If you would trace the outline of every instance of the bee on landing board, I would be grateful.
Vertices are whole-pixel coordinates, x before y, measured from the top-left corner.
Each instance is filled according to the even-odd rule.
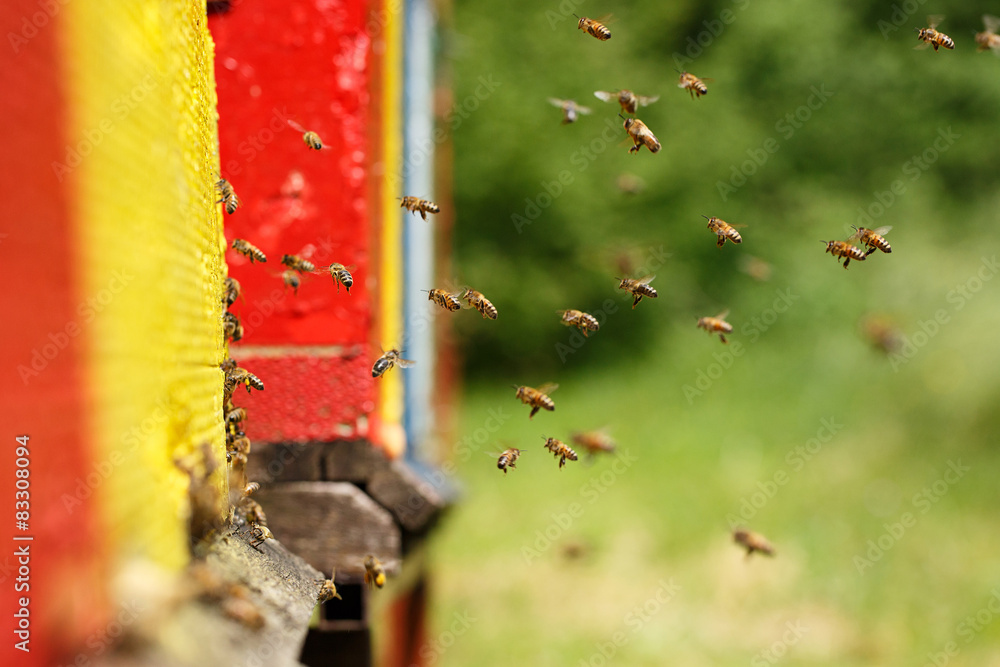
[[[558,388],[558,384],[551,383],[547,383],[536,389],[531,387],[512,385],[516,390],[516,398],[522,401],[523,403],[532,407],[529,417],[530,420],[540,409],[544,409],[548,411],[554,411],[554,402],[547,394],[553,392]]]
[[[303,141],[307,147],[313,150],[321,150],[325,148],[329,148],[329,146],[325,146],[317,133],[312,131],[308,131],[303,127],[294,121],[288,120],[288,124],[297,131],[303,133]]]
[[[736,231],[736,227],[742,227],[746,225],[731,225],[716,217],[712,217],[701,215],[709,221],[708,222],[707,228],[713,231],[717,236],[717,246],[721,248],[724,244],[727,238],[732,242],[739,245],[742,241],[741,235]]]
[[[868,248],[866,256],[870,255],[878,249],[885,253],[891,253],[891,247],[887,242],[884,237],[892,228],[891,226],[885,226],[873,230],[862,227],[854,227],[855,233],[848,237],[847,241],[858,241],[862,245]]]
[[[290,269],[302,273],[310,273],[316,270],[315,264],[297,255],[286,254],[282,256],[281,263]]]
[[[291,287],[295,295],[297,295],[297,290],[301,283],[301,279],[298,273],[295,270],[289,269],[282,272],[282,280],[286,288]]]
[[[239,319],[236,315],[230,312],[226,311],[223,316],[225,336],[233,342],[236,342],[242,339],[244,331]]]
[[[629,149],[629,153],[637,153],[644,146],[652,153],[656,153],[661,149],[661,145],[655,136],[643,122],[637,118],[624,118],[623,116],[624,120],[623,126],[627,133],[634,143],[634,146]]]
[[[711,79],[701,79],[685,71],[680,73],[678,87],[689,91],[692,99],[707,94],[708,90],[703,81],[711,81]]]
[[[340,285],[343,284],[347,292],[350,293],[350,289],[353,284],[353,279],[352,275],[344,265],[339,263],[334,263],[325,268],[329,271],[337,287],[338,294]]]
[[[563,117],[562,124],[569,124],[575,122],[578,118],[578,114],[588,115],[592,112],[590,108],[581,106],[573,100],[564,100],[550,97],[548,100],[551,104],[563,110]]]
[[[428,300],[432,301],[441,307],[449,311],[453,312],[461,309],[462,305],[459,297],[445,290],[436,288],[429,290],[422,290],[429,294]]]
[[[732,325],[723,319],[728,315],[729,311],[728,309],[713,317],[700,317],[697,322],[697,327],[705,330],[709,333],[719,333],[719,338],[724,344],[728,343],[724,334],[731,333],[733,329]]]
[[[571,440],[573,444],[586,450],[591,457],[595,456],[598,453],[614,453],[616,446],[615,442],[604,430],[599,431],[579,432],[574,432],[571,436]]]
[[[514,448],[508,448],[499,455],[497,462],[497,467],[504,472],[505,476],[507,472],[507,468],[516,468],[515,464],[522,452],[520,449]]]
[[[374,587],[382,588],[385,583],[386,577],[383,565],[377,558],[369,554],[365,559],[364,564],[365,568],[364,581],[370,589]]]
[[[738,528],[733,531],[733,536],[734,542],[747,549],[746,557],[749,558],[754,552],[758,552],[768,556],[775,556],[775,550],[768,540],[761,535],[748,530],[744,528]]]
[[[583,311],[572,309],[556,311],[561,317],[561,322],[566,326],[574,326],[583,333],[586,338],[588,335],[588,331],[597,331],[599,328],[599,322],[595,317]]]
[[[928,17],[928,28],[915,28],[918,37],[923,43],[914,48],[919,49],[924,49],[931,45],[937,52],[940,46],[950,50],[954,49],[954,41],[948,36],[943,33],[936,30],[937,25],[943,21],[945,17],[938,15],[933,15]]]
[[[577,453],[560,440],[554,438],[542,436],[545,441],[543,446],[548,450],[553,453],[555,457],[559,459],[558,467],[561,469],[565,464],[566,460],[577,461],[578,457]]]
[[[630,90],[626,89],[614,92],[600,91],[595,91],[593,95],[604,102],[618,101],[624,113],[635,115],[639,106],[647,106],[657,101],[660,96],[645,96],[637,95]]]
[[[985,28],[983,32],[976,33],[975,38],[977,45],[977,51],[980,52],[987,50],[992,50],[995,55],[1000,55],[1000,34],[997,34],[997,30],[1000,29],[1000,18],[990,15],[983,15],[982,18]]]
[[[241,205],[241,201],[235,192],[231,184],[225,179],[220,177],[216,183],[216,187],[220,197],[216,203],[223,203],[227,214],[232,215],[237,209]]]
[[[655,277],[655,275],[649,275],[639,279],[630,279],[624,278],[620,279],[619,289],[623,289],[629,292],[634,296],[633,310],[644,296],[652,298],[658,298],[658,293],[649,284]]]
[[[575,14],[572,14],[578,18],[578,29],[582,30],[601,41],[608,41],[611,37],[611,31],[603,24],[609,22],[611,18],[610,14],[600,17],[596,20],[585,17],[581,17]]]
[[[440,212],[440,207],[431,201],[413,196],[405,196],[401,198],[401,207],[405,208],[412,213],[419,213],[423,220],[427,220],[427,213],[436,214]]]
[[[851,259],[859,261],[864,261],[867,256],[863,250],[849,243],[841,241],[821,241],[827,245],[825,252],[829,252],[834,256],[838,258],[838,262],[843,258],[843,265],[846,270]]]
[[[249,259],[252,264],[256,261],[266,263],[267,259],[264,253],[254,245],[243,239],[233,239],[231,246],[235,251]]]
[[[465,299],[471,307],[475,308],[485,319],[497,320],[498,312],[494,305],[481,293],[470,288],[466,288],[459,298]]]
[[[404,359],[400,357],[400,351],[396,348],[383,353],[383,354],[374,364],[372,370],[372,378],[381,377],[384,373],[395,365],[405,368],[412,367],[416,362]]]

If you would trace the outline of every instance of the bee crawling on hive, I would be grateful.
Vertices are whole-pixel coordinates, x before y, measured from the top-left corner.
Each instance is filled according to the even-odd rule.
[[[235,278],[227,277],[224,283],[224,302],[227,308],[232,305],[242,294],[242,289],[240,283]]]
[[[237,209],[241,205],[241,201],[235,192],[231,184],[225,179],[220,176],[215,185],[220,197],[216,203],[223,203],[227,214],[232,215]]]
[[[768,556],[775,556],[775,550],[768,540],[761,535],[743,528],[738,528],[733,531],[733,536],[734,542],[747,549],[746,556],[748,559],[754,552],[758,552]]]

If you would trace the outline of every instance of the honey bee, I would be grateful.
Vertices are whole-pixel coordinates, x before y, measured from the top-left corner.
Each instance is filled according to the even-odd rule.
[[[216,184],[216,188],[219,192],[220,198],[216,203],[223,203],[227,214],[232,215],[237,209],[241,205],[241,201],[235,192],[231,184],[225,179],[220,177]]]
[[[243,597],[229,596],[221,601],[220,606],[225,616],[253,630],[259,630],[264,627],[266,623],[265,618],[256,605],[248,599]]]
[[[316,270],[315,264],[297,255],[286,254],[282,256],[281,263],[291,269],[303,273],[310,273]]]
[[[595,91],[594,96],[603,101],[608,102],[617,100],[624,112],[632,115],[636,114],[638,107],[643,106],[647,106],[657,101],[660,96],[654,96],[650,97],[637,95],[630,90],[625,89],[613,92],[601,91]]]
[[[573,309],[556,311],[561,317],[561,322],[566,326],[576,326],[586,338],[588,335],[588,331],[597,331],[599,328],[599,322],[594,316],[582,311]]]
[[[247,418],[247,411],[243,408],[235,408],[227,412],[226,417],[227,424],[236,424],[245,421]]]
[[[577,461],[578,457],[577,453],[563,442],[555,438],[542,436],[545,440],[544,447],[548,450],[553,453],[556,458],[559,458],[559,468],[561,469],[565,464],[566,460]]]
[[[401,198],[401,207],[405,208],[412,213],[420,213],[423,220],[427,220],[427,213],[436,214],[440,212],[440,207],[431,201],[413,196],[405,196]]]
[[[252,524],[249,532],[250,540],[250,546],[256,550],[261,551],[256,548],[267,540],[271,540],[275,539],[273,535],[266,525],[260,524]]]
[[[867,256],[864,251],[857,247],[846,242],[840,241],[821,241],[827,245],[825,252],[830,252],[833,256],[844,259],[843,265],[846,270],[851,259],[859,261],[865,260]]]
[[[369,554],[365,559],[364,564],[365,568],[364,581],[370,589],[374,587],[382,588],[385,583],[386,577],[383,565],[377,558]]]
[[[296,271],[289,268],[282,273],[282,279],[286,288],[290,286],[293,290],[293,293],[297,295],[297,290],[301,283],[301,279]]]
[[[870,255],[878,249],[885,253],[891,253],[891,247],[887,242],[884,237],[892,228],[891,226],[885,226],[873,230],[862,227],[854,227],[855,233],[848,237],[847,241],[858,241],[864,246],[868,248],[866,256]]]
[[[265,254],[255,246],[243,239],[234,239],[231,245],[232,248],[249,259],[252,264],[255,260],[264,263],[267,261]]]
[[[685,71],[680,73],[678,87],[689,91],[692,99],[707,94],[708,90],[702,79]],[[705,79],[710,81],[712,79]]]
[[[532,407],[529,417],[530,420],[539,410],[543,408],[548,411],[554,411],[554,402],[547,394],[552,392],[558,388],[558,384],[551,383],[547,383],[536,389],[531,387],[512,385],[516,390],[516,397],[523,403]]]
[[[400,358],[400,353],[398,349],[391,349],[378,358],[374,364],[372,370],[372,377],[375,378],[379,377],[392,367],[397,364],[402,368],[412,367],[416,362]]]
[[[725,344],[728,343],[724,334],[731,333],[733,329],[732,325],[723,319],[728,315],[729,311],[728,309],[713,317],[700,317],[697,322],[697,327],[706,330],[709,334],[718,332],[720,340]]]
[[[742,237],[736,230],[737,225],[731,225],[720,219],[719,218],[701,215],[709,221],[707,227],[717,234],[717,246],[721,248],[724,244],[727,238],[735,244],[740,244],[742,241]]]
[[[1000,35],[997,34],[997,30],[1000,29],[1000,18],[990,15],[983,15],[982,19],[985,27],[984,31],[980,32],[975,35],[975,40],[978,46],[977,51],[993,50],[994,54],[1000,55]]]
[[[915,28],[919,41],[920,39],[923,43],[914,48],[920,49],[927,48],[928,45],[932,46],[936,52],[940,46],[950,50],[954,48],[954,41],[948,36],[943,33],[936,30],[937,25],[944,20],[943,16],[936,15],[928,16],[928,23],[929,27],[924,29]]]
[[[225,312],[223,317],[224,323],[224,334],[234,342],[241,340],[244,332],[238,317],[229,311]]]
[[[500,453],[497,463],[497,467],[503,471],[506,476],[507,468],[516,468],[515,464],[522,452],[520,449],[514,448],[509,448]]]
[[[185,596],[189,596],[207,603],[217,603],[227,617],[253,629],[259,629],[265,626],[265,619],[255,604],[251,601],[249,590],[241,584],[231,581],[227,581],[203,562],[193,562],[187,569]]]
[[[227,277],[224,284],[224,298],[227,308],[233,304],[238,299],[242,292],[240,283],[235,278]]]
[[[303,133],[303,141],[308,148],[315,150],[320,150],[330,147],[325,146],[317,133],[312,131],[308,131],[303,127],[294,121],[288,120],[288,124],[297,131]]]
[[[601,41],[608,41],[611,37],[611,31],[603,24],[610,19],[611,15],[603,16],[596,20],[585,17],[580,17],[574,14],[578,19],[578,29],[582,30]]]
[[[619,289],[623,289],[629,292],[634,296],[633,310],[644,296],[654,298],[658,297],[656,290],[648,284],[655,278],[655,275],[649,275],[639,279],[630,279],[624,278],[620,279]]]
[[[247,522],[252,526],[257,527],[267,527],[267,520],[261,505],[255,500],[249,496],[245,496],[240,500],[239,507],[245,517]],[[270,536],[265,539],[271,539]]]
[[[623,193],[633,195],[641,193],[646,188],[646,182],[641,178],[633,174],[627,173],[623,173],[616,178],[616,187]]]
[[[637,118],[624,118],[623,127],[634,142],[634,146],[629,149],[629,153],[637,153],[643,145],[652,153],[656,153],[661,149],[661,145],[655,136],[643,122]]]
[[[571,436],[571,441],[576,445],[586,450],[591,457],[600,452],[607,453],[613,453],[617,445],[614,441],[608,434],[603,431],[591,431],[589,432],[574,432]]]
[[[733,531],[733,541],[747,549],[746,557],[748,558],[756,551],[768,556],[775,556],[775,551],[772,545],[761,535],[748,530],[744,528],[739,528]]]
[[[255,375],[243,368],[236,367],[226,372],[225,383],[227,389],[226,393],[231,395],[233,387],[237,384],[241,383],[245,384],[248,393],[250,393],[251,387],[260,391],[264,391],[264,383]]]
[[[435,289],[428,290],[421,290],[429,294],[428,300],[432,301],[441,307],[449,311],[453,312],[461,309],[462,305],[460,299],[456,295],[441,289]]]
[[[563,117],[562,124],[569,124],[575,122],[578,118],[578,114],[588,115],[592,112],[590,108],[581,106],[573,100],[563,100],[549,97],[548,100],[553,106],[560,107],[563,111]]]
[[[769,280],[772,272],[772,268],[770,264],[756,257],[750,255],[746,255],[741,258],[740,266],[740,270],[748,275],[753,279],[759,282],[765,282]]]
[[[871,316],[864,319],[861,325],[862,331],[865,336],[874,347],[887,354],[895,353],[901,348],[903,341],[903,336],[900,330],[887,319],[883,317]]]
[[[479,311],[482,315],[484,319],[488,318],[492,320],[496,320],[498,316],[498,311],[490,301],[481,293],[470,288],[466,288],[461,295],[460,298],[466,299],[469,305]]]
[[[320,603],[324,603],[335,598],[339,600],[343,599],[337,591],[334,581],[335,575],[335,570],[330,579],[317,581],[320,585],[320,589],[317,602]]]
[[[353,279],[352,275],[344,265],[339,263],[334,263],[326,267],[332,277],[337,287],[338,294],[341,283],[345,287],[346,291],[350,294],[350,289],[353,284]]]

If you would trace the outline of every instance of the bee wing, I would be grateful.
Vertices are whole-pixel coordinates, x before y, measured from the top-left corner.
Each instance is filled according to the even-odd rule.
[[[983,14],[982,18],[986,32],[995,33],[1000,29],[1000,18],[987,14]]]
[[[544,384],[537,388],[538,391],[544,394],[548,394],[556,390],[559,386],[558,384],[549,382]]]
[[[943,22],[945,17],[942,15],[929,15],[927,19],[928,21],[928,25],[931,29],[935,29],[939,24]]]
[[[655,96],[637,96],[638,104],[641,106],[647,106],[657,101],[661,96],[657,95]]]
[[[846,239],[847,242],[851,242],[856,240],[860,238],[862,234],[861,230],[855,226],[855,231],[849,236]]]
[[[913,48],[915,49],[913,50],[924,50],[931,47],[929,42],[922,42]]]
[[[652,282],[655,278],[655,274],[651,274],[653,275],[648,275],[643,277],[643,278],[638,279],[638,283],[644,284],[648,284]]]
[[[299,132],[305,133],[307,130],[295,121],[289,119],[287,122],[290,127]]]
[[[715,316],[716,319],[723,320],[727,317],[730,312],[730,309],[726,309]]]
[[[604,91],[594,91],[594,96],[603,101],[608,102],[615,100],[617,100],[617,93],[613,93]]]
[[[593,20],[603,24],[612,24],[617,22],[612,13],[607,13]]]
[[[577,112],[581,114],[588,115],[592,113],[592,111],[590,108],[577,105],[576,108]]]
[[[569,102],[569,101],[551,97],[548,98],[548,100],[552,105],[557,107],[564,108]]]
[[[880,236],[884,236],[892,230],[893,226],[885,226],[877,228],[872,232]]]
[[[400,358],[396,357],[395,363],[402,368],[408,368],[414,366],[416,362],[414,361]]]

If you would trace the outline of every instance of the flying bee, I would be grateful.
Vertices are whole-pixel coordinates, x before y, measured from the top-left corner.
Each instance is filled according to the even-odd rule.
[[[937,52],[940,46],[950,50],[954,48],[954,41],[948,36],[943,33],[936,30],[937,25],[943,21],[945,17],[938,15],[933,15],[928,17],[928,23],[929,27],[921,29],[915,27],[918,39],[924,42],[915,48],[920,49],[927,48],[928,45],[933,47]]]
[[[364,561],[365,570],[364,577],[364,581],[370,588],[377,587],[381,589],[385,585],[386,576],[383,564],[375,557],[369,554]]]
[[[558,388],[558,384],[551,383],[547,383],[536,389],[531,387],[512,385],[516,390],[516,397],[523,403],[532,407],[529,417],[530,420],[540,409],[544,409],[548,411],[554,411],[554,402],[547,394],[552,392]]]
[[[405,196],[401,198],[401,207],[405,208],[412,213],[419,213],[423,220],[427,220],[427,213],[436,214],[440,212],[440,207],[431,201],[413,196]]]
[[[324,603],[335,598],[342,601],[342,597],[338,594],[334,580],[335,576],[335,570],[330,579],[317,581],[320,585],[317,603]]]
[[[648,284],[655,278],[655,275],[649,275],[639,279],[632,279],[622,278],[618,289],[623,289],[629,292],[634,296],[633,310],[644,296],[654,298],[658,297],[656,290]]]
[[[847,241],[858,241],[864,246],[868,248],[866,256],[870,255],[878,249],[885,253],[891,253],[891,247],[887,242],[884,237],[892,228],[891,226],[885,226],[873,230],[862,227],[854,227],[855,233],[848,237]]]
[[[599,321],[593,316],[583,311],[572,309],[555,311],[560,314],[562,324],[569,326],[574,326],[583,333],[586,338],[588,335],[588,331],[597,331],[599,328]]]
[[[980,32],[975,35],[975,40],[977,44],[977,51],[993,50],[994,54],[1000,55],[1000,34],[997,34],[997,30],[1000,29],[1000,18],[990,15],[983,15],[984,31]]]
[[[707,94],[708,90],[702,79],[685,71],[680,73],[678,87],[689,91],[692,99]],[[710,81],[712,79],[704,79]]]
[[[898,351],[902,345],[904,334],[885,317],[875,316],[869,316],[864,319],[861,324],[862,333],[875,348],[887,354],[891,354]]]
[[[372,370],[372,378],[378,378],[395,365],[399,365],[402,368],[412,367],[416,362],[400,358],[400,353],[398,349],[391,349],[378,358],[374,364]]]
[[[578,24],[578,29],[582,30],[601,41],[608,41],[611,37],[611,31],[603,24],[611,18],[610,14],[603,16],[596,20],[585,17],[580,17],[574,14],[579,19]]]
[[[220,198],[216,203],[223,203],[227,214],[232,215],[240,205],[241,201],[235,192],[231,184],[225,179],[220,177],[216,184],[216,188],[219,192]]]
[[[746,557],[748,558],[756,551],[768,556],[775,556],[775,550],[768,540],[759,534],[748,530],[744,528],[737,528],[733,533],[733,541],[747,549]]]
[[[737,226],[741,227],[744,225],[731,225],[716,217],[712,217],[701,215],[708,220],[707,228],[712,230],[717,236],[717,246],[721,248],[724,244],[727,238],[735,244],[740,244],[742,241],[742,237],[736,230]]]
[[[469,305],[479,311],[482,315],[484,319],[488,318],[492,320],[496,320],[498,316],[498,312],[494,305],[481,293],[470,288],[466,288],[461,295],[460,298],[466,299]]]
[[[516,468],[515,464],[522,452],[520,449],[514,448],[508,448],[501,453],[498,458],[497,465],[498,469],[502,470],[506,476],[508,466],[511,469]]]
[[[616,92],[598,91],[594,92],[595,97],[603,101],[608,102],[617,100],[624,112],[632,115],[636,114],[638,107],[643,106],[647,106],[657,101],[660,96],[652,96],[652,97],[637,95],[630,90],[624,89]]]
[[[549,97],[548,100],[553,106],[560,107],[563,111],[563,117],[562,124],[569,124],[575,122],[578,118],[578,114],[588,115],[592,112],[590,108],[581,106],[573,100],[563,100]]]
[[[546,441],[543,446],[548,450],[553,453],[556,458],[559,458],[559,468],[561,469],[565,464],[566,460],[577,461],[578,457],[577,453],[563,442],[555,438],[542,436]]]
[[[255,260],[264,263],[267,261],[265,254],[259,249],[247,241],[242,239],[234,239],[231,245],[232,248],[249,259],[252,264]]]
[[[238,317],[233,313],[226,311],[223,316],[224,324],[224,332],[227,338],[231,338],[231,341],[236,342],[242,339],[244,331]]]
[[[316,270],[315,264],[297,255],[286,254],[282,256],[281,263],[291,269],[303,273],[310,273]]]
[[[233,304],[238,299],[242,292],[240,283],[235,278],[227,277],[224,284],[224,298],[227,308]]]
[[[733,329],[731,324],[726,322],[724,318],[728,315],[729,311],[728,309],[713,317],[700,317],[697,322],[697,327],[705,330],[709,333],[719,333],[719,338],[724,344],[728,343],[724,334],[732,333]]]
[[[350,289],[353,284],[353,279],[352,275],[344,265],[339,263],[334,263],[325,268],[328,270],[336,285],[338,293],[342,283],[346,290],[350,294]]]
[[[441,289],[436,288],[429,290],[422,290],[429,294],[428,300],[432,301],[441,307],[449,311],[453,312],[461,309],[462,305],[460,299],[456,295]]]
[[[318,134],[312,131],[308,131],[303,127],[294,121],[288,120],[288,124],[297,131],[303,133],[303,141],[308,148],[315,150],[321,150],[329,147],[324,145]]]
[[[293,293],[297,295],[297,290],[301,283],[301,279],[298,273],[295,270],[289,269],[283,272],[281,277],[286,288],[290,286],[293,290]]]
[[[623,127],[634,142],[634,146],[629,149],[629,153],[637,153],[643,145],[652,153],[656,153],[661,149],[661,145],[655,136],[643,122],[637,118],[624,118]]]
[[[571,441],[576,445],[586,450],[591,457],[600,452],[606,453],[610,453],[614,452],[616,445],[615,441],[606,433],[602,431],[592,431],[588,432],[574,432],[571,436]]]
[[[840,241],[821,241],[827,245],[825,252],[830,252],[833,256],[844,259],[843,265],[846,270],[851,259],[859,261],[865,260],[867,256],[863,250],[846,242]]]

